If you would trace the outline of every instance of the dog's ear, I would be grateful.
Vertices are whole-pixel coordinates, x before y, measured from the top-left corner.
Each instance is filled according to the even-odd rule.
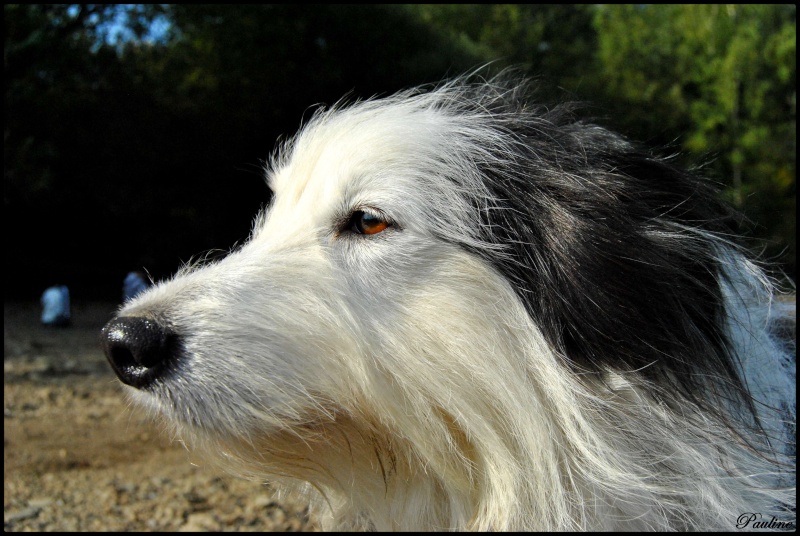
[[[535,115],[513,101],[505,110],[495,102],[496,115],[485,115],[486,147],[491,147],[498,131],[508,133],[492,156],[479,163],[480,171],[494,205],[480,212],[488,243],[498,245],[503,253],[464,244],[467,248],[495,267],[516,288],[518,296],[547,339],[578,370],[642,370],[651,380],[671,378],[683,393],[694,393],[698,374],[724,375],[733,386],[739,383],[727,351],[721,318],[723,297],[718,281],[722,274],[719,257],[728,209],[717,200],[716,193],[699,178],[665,159],[646,152],[613,132],[576,119],[572,108],[549,108],[544,115]]]

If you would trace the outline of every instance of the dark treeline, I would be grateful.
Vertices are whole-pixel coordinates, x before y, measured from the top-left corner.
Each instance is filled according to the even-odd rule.
[[[796,90],[796,10],[794,6],[662,6],[423,5],[361,6],[17,5],[4,5],[4,211],[6,224],[5,297],[34,297],[50,284],[66,283],[82,296],[115,298],[127,270],[145,268],[158,280],[194,256],[211,250],[225,252],[248,236],[253,215],[269,200],[261,169],[280,137],[291,135],[319,104],[387,94],[412,85],[436,82],[493,60],[490,71],[516,64],[541,80],[541,97],[546,100],[574,99],[589,102],[586,113],[636,139],[680,153],[687,162],[705,162],[704,172],[720,183],[725,195],[752,221],[744,227],[767,258],[780,259],[788,274],[795,276]]]

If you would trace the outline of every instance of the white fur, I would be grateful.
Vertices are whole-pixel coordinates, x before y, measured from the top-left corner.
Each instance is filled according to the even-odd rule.
[[[509,281],[481,259],[442,237],[506,253],[488,242],[478,223],[481,210],[491,210],[491,199],[473,164],[487,158],[482,148],[488,143],[475,118],[439,109],[434,97],[405,95],[318,114],[272,163],[269,180],[275,199],[256,223],[250,241],[218,263],[187,269],[126,305],[121,315],[151,317],[168,323],[183,338],[183,359],[174,377],[132,394],[136,400],[167,416],[188,444],[215,452],[228,466],[248,476],[278,480],[307,492],[323,527],[389,530],[461,529],[480,530],[655,530],[731,528],[744,512],[774,513],[779,502],[794,505],[793,491],[778,489],[775,463],[749,449],[721,423],[687,406],[685,415],[652,398],[636,373],[609,372],[602,378],[568,370],[532,320]],[[772,344],[761,299],[747,287],[754,277],[743,273],[728,289],[730,328],[742,357],[749,378],[765,384],[753,371],[777,370],[783,351]],[[396,225],[370,238],[341,232],[341,223],[354,210],[380,211]],[[778,414],[762,407],[768,430],[779,435]],[[774,407],[781,400],[758,387],[753,392]],[[484,207],[468,204],[465,192],[488,199]],[[762,437],[746,436],[756,447],[764,447]],[[738,275],[740,260],[728,262]],[[794,390],[784,384],[778,394]]]

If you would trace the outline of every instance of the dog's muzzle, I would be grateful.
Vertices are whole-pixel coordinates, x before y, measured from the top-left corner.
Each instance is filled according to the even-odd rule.
[[[110,321],[102,330],[102,342],[106,356],[116,374],[122,382],[135,388],[144,389],[168,372],[178,353],[179,343],[178,335],[152,319],[136,317],[119,317]]]

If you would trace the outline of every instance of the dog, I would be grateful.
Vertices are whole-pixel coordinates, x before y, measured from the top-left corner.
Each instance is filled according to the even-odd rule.
[[[126,303],[103,330],[104,352],[135,403],[164,418],[177,436],[243,476],[276,481],[307,494],[322,528],[382,530],[637,530],[734,529],[741,517],[755,514],[794,526],[795,380],[794,341],[779,336],[793,313],[778,301],[772,280],[733,242],[726,223],[732,215],[706,180],[606,129],[578,118],[574,106],[537,106],[529,82],[505,72],[487,80],[471,74],[436,86],[318,110],[296,136],[280,146],[265,167],[272,202],[256,219],[249,240],[219,261],[189,266]]]

